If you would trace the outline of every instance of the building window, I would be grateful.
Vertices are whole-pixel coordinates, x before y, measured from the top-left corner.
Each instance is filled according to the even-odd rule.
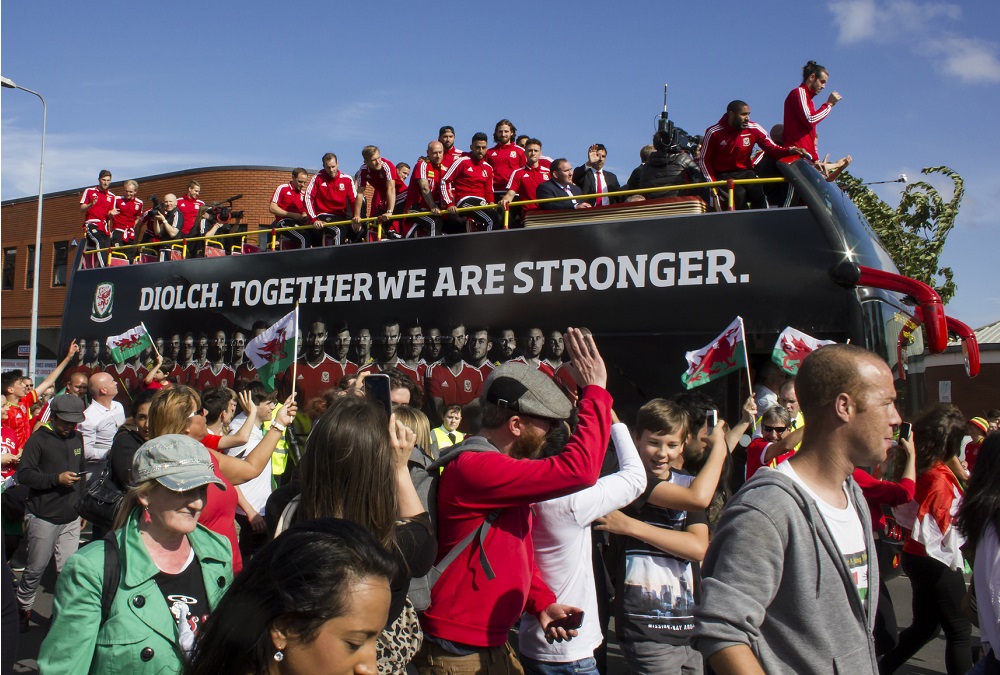
[[[35,248],[34,244],[27,247],[27,262],[26,266],[25,289],[33,289],[35,262],[34,256]]]
[[[16,260],[17,248],[8,248],[4,250],[2,278],[2,290],[13,290],[14,286],[14,278],[16,267]]]
[[[67,264],[69,252],[69,241],[58,241],[53,244],[53,270],[52,287],[65,286],[67,282]]]

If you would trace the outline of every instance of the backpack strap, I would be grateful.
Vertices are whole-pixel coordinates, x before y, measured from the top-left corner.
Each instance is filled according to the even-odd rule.
[[[116,534],[113,530],[104,536],[104,569],[101,599],[101,626],[107,621],[121,578],[121,565],[119,547]]]
[[[490,512],[480,526],[471,532],[441,560],[441,562],[432,569],[435,576],[433,580],[435,582],[443,573],[474,540],[478,539],[480,551],[480,563],[489,580],[493,580],[496,575],[489,562],[485,550],[484,541],[493,524],[503,510],[498,508]]]

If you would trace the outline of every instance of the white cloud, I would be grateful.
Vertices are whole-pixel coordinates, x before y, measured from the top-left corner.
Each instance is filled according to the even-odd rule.
[[[943,19],[957,20],[961,18],[961,7],[954,4],[935,2],[922,3],[911,0],[890,0],[886,3],[875,0],[836,0],[828,5],[838,29],[838,43],[851,44],[870,39],[882,41],[907,37],[915,33],[922,33],[934,27]]]
[[[986,83],[1000,82],[1000,62],[997,43],[971,37],[965,37],[945,27],[948,21],[954,22],[963,18],[960,5],[940,2],[918,2],[914,0],[834,0],[827,4],[838,31],[838,42],[844,46],[871,40],[884,44],[902,43],[922,57],[932,56],[935,68],[947,75],[956,77],[965,82]]]
[[[105,167],[113,171],[116,179],[158,174],[212,163],[208,156],[179,152],[154,152],[124,149],[118,146],[116,138],[86,137],[50,132],[46,132],[45,162],[43,191],[48,193],[88,186],[95,183],[98,172]],[[39,130],[19,128],[14,122],[4,121],[1,162],[3,170],[0,180],[0,196],[5,200],[38,194],[40,139]]]
[[[839,29],[838,40],[841,44],[850,44],[874,37],[876,33],[876,8],[874,0],[845,0],[830,3],[829,8]]]
[[[997,57],[997,46],[984,40],[952,36],[931,41],[930,45],[932,53],[940,54],[944,61],[938,65],[945,73],[959,78],[967,82],[1000,82],[1000,61]]]

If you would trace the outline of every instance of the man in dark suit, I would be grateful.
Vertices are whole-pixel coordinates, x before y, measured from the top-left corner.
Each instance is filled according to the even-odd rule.
[[[581,188],[583,194],[592,194],[614,192],[621,190],[619,180],[614,173],[604,170],[607,153],[606,147],[602,144],[592,144],[588,151],[588,164],[575,168],[572,176],[574,184]],[[613,196],[585,200],[592,206],[596,204],[600,206],[621,201],[621,197]]]
[[[564,158],[553,160],[550,170],[551,179],[539,185],[536,192],[536,198],[543,199],[571,196],[578,196],[583,194],[580,188],[572,183],[572,167],[569,161]],[[557,210],[590,208],[590,204],[578,199],[567,199],[563,201],[543,203],[539,205],[541,209],[550,210]]]

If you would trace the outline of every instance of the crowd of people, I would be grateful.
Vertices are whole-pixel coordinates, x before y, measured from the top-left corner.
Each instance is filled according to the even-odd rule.
[[[362,166],[352,175],[341,171],[337,154],[328,151],[321,159],[322,168],[313,174],[301,167],[293,169],[289,182],[276,187],[267,209],[275,217],[271,228],[299,228],[281,232],[282,248],[300,248],[496,229],[504,224],[504,211],[515,201],[551,200],[516,207],[509,221],[517,228],[535,210],[587,209],[622,202],[671,197],[695,198],[724,205],[728,202],[728,188],[680,190],[623,195],[620,191],[719,181],[781,176],[773,162],[794,155],[812,163],[832,181],[850,162],[849,156],[832,163],[817,154],[817,125],[826,118],[842,97],[835,91],[817,108],[812,100],[826,88],[828,70],[811,61],[803,68],[802,83],[785,98],[783,123],[774,125],[770,133],[750,119],[750,104],[734,99],[720,120],[701,136],[690,136],[672,125],[665,125],[639,153],[641,162],[623,184],[605,165],[609,150],[598,142],[588,148],[586,162],[575,167],[568,159],[546,157],[540,139],[519,133],[508,118],[497,121],[491,138],[481,131],[472,135],[468,151],[458,149],[454,127],[444,125],[413,165],[389,161],[374,144],[362,148]],[[111,171],[101,170],[98,185],[84,191],[79,204],[85,218],[84,233],[91,249],[145,243],[155,250],[188,239],[237,232],[230,208],[201,201],[201,182],[190,180],[181,198],[171,192],[147,207],[137,196],[138,183],[126,180],[123,197],[110,193]],[[785,205],[782,186],[741,185],[734,187],[734,206],[739,209]],[[188,243],[187,256],[203,255],[204,243]],[[465,207],[481,207],[477,210],[458,212]]]
[[[296,397],[268,391],[252,376],[222,384],[178,377],[165,355],[149,360],[145,377],[120,404],[115,376],[82,364],[93,345],[74,343],[52,374],[32,389],[18,371],[4,372],[4,545],[6,558],[25,540],[27,556],[15,593],[23,631],[32,629],[32,604],[42,574],[54,556],[58,575],[52,621],[38,660],[43,672],[107,672],[111,665],[203,673],[422,672],[607,672],[606,643],[613,632],[632,672],[893,672],[941,629],[947,634],[947,672],[964,674],[973,664],[971,621],[962,611],[965,561],[974,562],[984,673],[995,667],[1000,549],[997,538],[1000,409],[967,420],[952,404],[932,404],[907,426],[896,412],[892,374],[880,358],[855,346],[833,345],[815,351],[792,378],[768,361],[758,365],[753,392],[732,424],[718,417],[718,403],[697,391],[649,400],[628,426],[615,416],[605,363],[587,331],[501,333],[494,352],[490,332],[451,327],[436,341],[438,352],[391,322],[377,331],[375,367],[297,383]],[[913,586],[913,625],[899,632],[885,580],[896,553]],[[121,495],[114,519],[91,520],[91,542],[81,547],[80,501],[103,484]],[[312,323],[298,366],[334,360],[325,351],[328,339],[345,355],[357,353],[353,338]],[[389,410],[371,396],[369,377],[389,376]],[[448,398],[461,383],[474,372],[475,396],[464,404]],[[412,352],[424,357],[421,383],[399,367]],[[66,386],[31,415],[46,390]],[[432,374],[440,367],[452,374],[436,385]],[[233,356],[224,335],[213,347]]]

